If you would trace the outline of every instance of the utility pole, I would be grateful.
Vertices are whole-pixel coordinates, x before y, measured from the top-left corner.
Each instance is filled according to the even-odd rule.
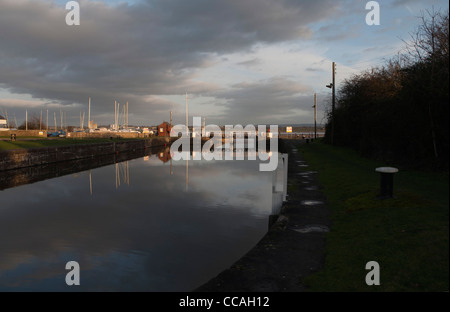
[[[41,108],[40,117],[40,128],[39,126],[40,129],[38,130],[42,130],[41,126],[42,124],[42,110]]]
[[[26,130],[28,130],[27,116],[27,109],[26,112]]]
[[[314,107],[313,105],[314,111],[314,139],[317,139],[317,93],[315,93],[314,96]]]
[[[335,112],[335,73],[336,67],[335,62],[332,62],[332,83],[331,83],[325,87],[327,87],[332,89],[332,107],[331,126],[331,144],[334,145],[334,136]]]
[[[336,66],[334,61],[332,64],[332,136],[331,141],[333,146],[334,145],[335,127],[335,76]]]
[[[46,125],[46,129],[48,132],[48,110],[47,108],[47,112]]]
[[[172,111],[170,111],[170,126],[172,129]]]

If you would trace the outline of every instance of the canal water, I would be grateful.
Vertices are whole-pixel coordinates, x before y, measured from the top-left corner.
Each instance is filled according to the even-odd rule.
[[[3,188],[0,193],[0,291],[192,291],[230,266],[254,246],[267,231],[269,217],[279,205],[274,198],[274,185],[273,172],[259,172],[259,161],[246,160],[240,161],[173,161],[166,154],[159,153],[122,162],[42,180],[13,187]],[[77,261],[80,267],[80,286],[70,286],[66,285],[66,276],[71,271],[65,267],[68,261]]]

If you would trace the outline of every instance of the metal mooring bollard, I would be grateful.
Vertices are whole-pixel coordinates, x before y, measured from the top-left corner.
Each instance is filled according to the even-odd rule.
[[[375,171],[380,173],[380,193],[379,198],[382,199],[393,198],[393,175],[398,172],[398,168],[388,167],[380,167],[375,169]]]

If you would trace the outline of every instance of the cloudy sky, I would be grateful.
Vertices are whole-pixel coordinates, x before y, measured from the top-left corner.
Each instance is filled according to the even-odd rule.
[[[65,21],[68,10],[64,9],[67,1],[55,0],[0,0],[0,115],[7,113],[11,122],[15,117],[19,125],[25,118],[25,109],[29,115],[43,113],[44,122],[49,110],[49,124],[53,126],[53,114],[59,117],[61,111],[65,112],[68,124],[79,125],[80,113],[88,114],[88,98],[92,98],[91,119],[100,124],[106,125],[114,123],[114,100],[122,105],[129,102],[129,123],[137,125],[155,125],[168,119],[172,110],[174,123],[185,123],[185,93],[188,92],[190,124],[193,116],[206,117],[207,124],[298,124],[313,123],[313,106],[314,93],[318,94],[319,107],[318,122],[324,122],[323,113],[330,101],[330,89],[325,87],[331,80],[331,65],[334,60],[337,67],[336,86],[350,76],[372,66],[378,66],[401,50],[403,42],[419,23],[418,17],[423,10],[439,9],[448,10],[448,2],[439,0],[402,0],[380,1],[380,26],[367,26],[366,21],[366,1],[350,0],[131,0],[78,1],[81,10],[79,26],[68,26]]]

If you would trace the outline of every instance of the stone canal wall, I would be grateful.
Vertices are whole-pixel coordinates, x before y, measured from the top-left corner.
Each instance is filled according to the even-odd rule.
[[[140,150],[168,144],[172,141],[170,138],[158,137],[145,140],[138,140],[119,142],[96,143],[88,144],[80,144],[64,146],[23,149],[0,151],[0,171],[27,167],[34,166],[38,166],[52,163],[82,159],[103,155],[116,154],[124,152]]]
[[[0,171],[0,191],[9,188],[32,183],[44,180],[76,173],[100,167],[125,161],[141,157],[170,152],[170,146],[155,146],[150,148],[124,152],[116,154],[110,154],[68,161],[51,163],[39,166],[33,166],[10,170]]]
[[[47,136],[47,131],[43,130],[3,130],[1,131],[0,132],[0,137],[8,137],[8,138],[12,135],[10,134],[15,134],[17,138],[18,137],[41,137],[46,138]]]

